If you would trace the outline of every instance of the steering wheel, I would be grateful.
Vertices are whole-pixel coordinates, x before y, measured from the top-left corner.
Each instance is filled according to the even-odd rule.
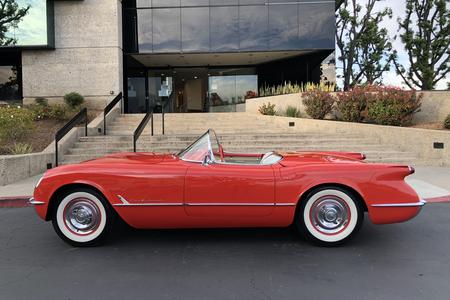
[[[224,158],[225,157],[223,148],[221,144],[219,144],[219,151],[221,162],[224,162],[225,161]]]

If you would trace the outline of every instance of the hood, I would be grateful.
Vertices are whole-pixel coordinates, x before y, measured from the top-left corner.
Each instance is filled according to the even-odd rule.
[[[302,152],[291,152],[279,153],[283,156],[283,160],[280,163],[284,166],[289,166],[301,164],[306,163],[310,164],[313,163],[363,163],[362,161],[366,158],[364,154],[360,153],[348,152],[328,152],[314,151]]]

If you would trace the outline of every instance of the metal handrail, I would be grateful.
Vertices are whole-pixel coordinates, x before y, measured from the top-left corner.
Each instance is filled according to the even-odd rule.
[[[55,165],[57,168],[58,164],[58,143],[61,139],[65,137],[67,133],[71,131],[76,125],[83,121],[85,122],[85,134],[87,137],[88,133],[88,121],[87,108],[84,108],[67,123],[59,130],[57,132],[55,135]]]
[[[107,133],[106,117],[109,112],[122,100],[122,92],[120,92],[105,108],[103,114],[103,127],[104,135],[108,134]]]
[[[134,152],[137,152],[137,142],[139,138],[144,130],[149,121],[151,120],[151,136],[155,135],[154,134],[153,119],[153,109],[148,109],[148,111],[143,119],[140,123],[139,125],[134,132],[133,139],[133,148]]]

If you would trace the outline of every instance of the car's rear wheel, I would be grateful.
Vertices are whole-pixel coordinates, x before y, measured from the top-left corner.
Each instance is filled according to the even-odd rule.
[[[58,203],[54,207],[52,217],[53,226],[57,234],[66,242],[77,247],[93,246],[102,243],[112,230],[115,216],[106,200],[102,195],[95,191],[90,189],[80,188],[66,193],[57,199]]]
[[[364,216],[364,212],[358,199],[349,191],[343,188],[330,186],[317,189],[309,193],[301,202],[296,220],[299,231],[310,240],[317,244],[324,246],[335,246],[344,243],[353,238],[362,226]]]

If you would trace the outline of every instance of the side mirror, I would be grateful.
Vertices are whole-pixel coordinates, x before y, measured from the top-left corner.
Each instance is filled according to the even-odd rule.
[[[207,166],[211,164],[212,162],[212,160],[209,154],[206,154],[204,158],[203,159],[202,164],[203,166]]]

